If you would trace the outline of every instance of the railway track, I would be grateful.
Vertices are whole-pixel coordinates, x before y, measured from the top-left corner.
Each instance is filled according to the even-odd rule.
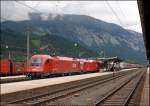
[[[109,105],[116,106],[126,106],[130,104],[131,104],[130,101],[132,99],[132,95],[133,96],[136,89],[140,83],[144,78],[145,72],[141,72],[139,76],[138,74],[134,77],[132,77],[119,86],[117,87],[102,98],[98,102],[93,105],[98,106],[111,106]]]
[[[133,77],[139,76],[140,73],[137,73],[132,75],[126,76],[125,80],[120,79],[122,78],[118,79],[121,80],[123,81],[116,81],[117,79],[113,81],[109,81],[105,83],[105,86],[104,84],[100,85],[98,85],[98,86],[94,88],[94,87],[89,88],[89,90],[87,90],[87,89],[80,92],[75,93],[75,95],[70,95],[62,98],[63,99],[59,99],[51,102],[47,102],[43,105],[47,104],[45,105],[69,105],[67,106],[72,105],[80,105],[95,106],[99,106],[103,105],[107,106],[111,105],[112,106],[120,106],[124,105],[119,101],[117,103],[117,98],[114,98],[114,101],[113,101],[108,104],[109,103],[105,104],[100,104],[102,103],[101,101],[108,96],[112,92],[117,89],[118,91],[118,88],[123,88],[119,86],[121,85],[125,85],[130,81],[134,79],[135,78]],[[130,95],[128,100],[130,100],[133,94],[134,94],[135,88],[134,90]],[[115,86],[107,86],[110,84],[114,83],[117,82],[117,85],[113,84]],[[124,94],[124,93],[128,94],[128,92],[124,92],[123,90],[123,96]],[[110,90],[103,90],[105,89],[109,89]],[[108,88],[112,87],[112,89],[110,89]],[[134,80],[133,83],[135,83],[134,81],[136,80]],[[76,96],[76,94],[77,94],[79,95]],[[120,99],[123,100],[123,99],[124,98]],[[91,94],[89,93],[92,92]]]
[[[123,77],[127,77],[128,74],[123,74],[122,72],[122,74],[115,76],[111,78],[105,79],[98,79],[91,81],[92,80],[83,83],[79,83],[76,85],[70,85],[70,87],[63,89],[50,93],[36,96],[28,98],[22,99],[23,100],[18,100],[11,102],[7,103],[10,104],[15,104],[28,105],[32,106],[43,105],[43,104],[58,100],[64,98],[69,97],[67,96],[73,95],[78,92],[84,91],[85,90],[90,89],[96,86],[100,85],[104,83],[106,83],[113,80],[118,80],[118,79]],[[78,96],[77,94],[76,96]]]

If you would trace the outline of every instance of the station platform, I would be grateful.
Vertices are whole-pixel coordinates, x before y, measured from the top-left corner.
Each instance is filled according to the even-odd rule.
[[[52,78],[44,79],[40,79],[28,81],[17,82],[5,84],[1,84],[1,95],[4,94],[15,92],[26,90],[37,88],[43,87],[44,86],[48,86],[62,83],[66,83],[71,81],[80,80],[93,77],[107,75],[107,74],[111,74],[113,72],[106,72],[102,73],[96,73],[88,74],[78,75],[70,76],[60,77]]]
[[[23,78],[27,76],[24,75],[19,75],[15,76],[12,76],[0,77],[0,80],[7,79],[12,79],[19,78]]]
[[[149,80],[150,72],[150,68],[148,68],[147,71],[146,78],[145,79],[144,86],[141,97],[140,106],[150,106],[150,98],[149,97],[150,93],[149,89],[150,91],[150,78]]]
[[[19,75],[15,76],[10,76],[4,77],[0,77],[0,82],[1,84],[5,83],[16,82],[29,80],[29,78],[28,78],[24,75]]]

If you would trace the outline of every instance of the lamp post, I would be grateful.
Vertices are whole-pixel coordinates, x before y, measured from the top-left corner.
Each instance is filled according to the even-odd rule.
[[[76,49],[78,48],[75,48],[79,45],[76,43],[74,43],[76,54],[78,54]]]
[[[9,49],[8,51],[8,56],[10,60],[11,58]],[[9,48],[7,44],[6,46],[6,50],[7,49]]]
[[[105,57],[105,53],[103,49],[100,53],[100,54],[104,59]]]

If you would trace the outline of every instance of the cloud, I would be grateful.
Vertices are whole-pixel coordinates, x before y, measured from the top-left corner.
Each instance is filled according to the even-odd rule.
[[[14,1],[1,1],[1,16],[4,18],[11,20],[25,20],[29,19],[28,14],[30,12],[38,12],[34,10],[35,9],[39,11],[42,13],[47,14],[81,14],[88,15],[107,22],[119,24],[119,25],[124,27],[125,28],[131,28],[131,30],[136,30],[134,31],[142,32],[141,30],[140,19],[138,10],[137,3],[136,1],[18,1],[20,2],[19,4],[18,2]],[[29,6],[33,8],[35,8],[33,9],[30,8],[21,4],[20,3],[24,3],[24,4]],[[47,15],[43,15],[44,19],[46,19]]]

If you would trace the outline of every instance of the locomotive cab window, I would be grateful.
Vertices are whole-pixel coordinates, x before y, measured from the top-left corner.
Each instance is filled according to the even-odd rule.
[[[40,59],[42,58],[32,58],[31,61],[31,65],[34,66],[35,65],[36,66],[41,65],[42,60]]]
[[[46,64],[50,63],[49,62],[49,59],[47,59],[45,63]]]

